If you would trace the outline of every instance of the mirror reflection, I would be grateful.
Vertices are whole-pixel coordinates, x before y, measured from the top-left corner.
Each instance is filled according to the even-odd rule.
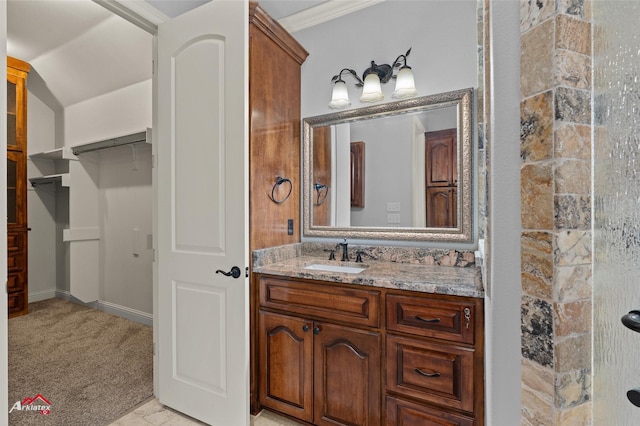
[[[473,89],[467,89],[441,94],[304,119],[304,138],[305,172],[304,178],[305,208],[304,232],[306,236],[328,236],[396,239],[398,233],[402,233],[402,239],[433,240],[466,242],[472,239],[472,209],[471,202],[472,172],[471,161],[472,145],[471,138]]]

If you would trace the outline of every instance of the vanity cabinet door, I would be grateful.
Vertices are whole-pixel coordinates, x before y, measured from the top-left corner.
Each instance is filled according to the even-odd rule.
[[[314,326],[314,369],[315,425],[354,425],[365,426],[380,425],[381,408],[381,376],[380,372],[381,338],[379,333],[317,322]]]
[[[312,385],[313,381],[313,323],[296,317],[261,311],[259,315],[260,387],[260,404],[312,423],[313,417]]]

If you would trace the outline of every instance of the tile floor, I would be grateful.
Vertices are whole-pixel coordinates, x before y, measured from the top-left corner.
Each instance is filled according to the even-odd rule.
[[[205,424],[161,405],[155,398],[153,398],[139,406],[129,413],[109,425],[110,426],[147,426],[151,425],[156,426],[184,426],[205,425]],[[302,426],[302,425],[268,411],[263,411],[256,416],[251,416],[251,426]]]

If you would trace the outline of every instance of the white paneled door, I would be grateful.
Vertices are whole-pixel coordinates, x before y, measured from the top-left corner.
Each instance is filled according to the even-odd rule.
[[[245,273],[248,257],[248,1],[214,0],[159,26],[157,44],[155,137],[157,164],[157,350],[158,382],[156,388],[160,402],[211,425],[242,426],[249,424],[249,340],[248,279]],[[227,276],[234,269],[237,277]]]

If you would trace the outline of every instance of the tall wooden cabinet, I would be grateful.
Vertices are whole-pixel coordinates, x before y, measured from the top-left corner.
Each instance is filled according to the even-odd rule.
[[[309,54],[277,21],[271,18],[256,2],[250,2],[249,15],[249,141],[250,185],[250,250],[295,243],[300,241],[300,137],[300,97],[301,65]],[[251,399],[252,411],[257,410],[257,366],[255,353],[256,343],[252,337],[251,382]],[[252,307],[256,307],[256,285],[253,280],[250,301]],[[257,309],[253,309],[250,321],[253,330],[257,325]]]
[[[438,131],[426,132],[425,137],[426,200],[426,226],[442,228],[453,227],[457,226],[457,128]]]
[[[14,58],[7,57],[7,205],[7,240],[8,262],[8,314],[10,318],[26,314],[28,310],[27,237],[28,228],[27,219],[26,157],[27,153],[27,98],[26,81],[30,68],[30,64]]]

